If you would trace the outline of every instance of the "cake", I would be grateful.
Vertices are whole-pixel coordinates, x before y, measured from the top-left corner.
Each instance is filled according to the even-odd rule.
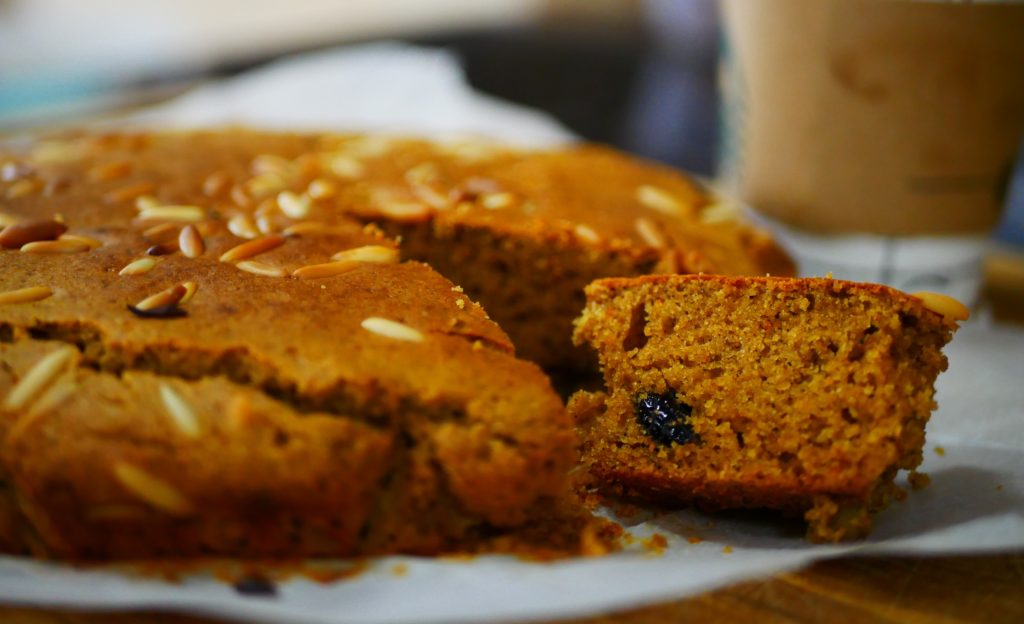
[[[921,464],[926,425],[934,405],[934,380],[948,364],[941,351],[967,310],[940,295],[911,296],[884,286],[835,280],[706,276],[653,276],[600,280],[586,287],[587,304],[576,325],[574,339],[597,352],[605,381],[605,392],[577,392],[568,405],[583,438],[583,459],[600,491],[666,506],[695,505],[706,509],[771,508],[804,515],[812,541],[835,541],[860,537],[869,531],[873,514],[902,492],[893,481],[899,470],[913,470]]]
[[[539,151],[519,150],[480,140],[427,141],[374,135],[305,135],[232,131],[64,137],[32,145],[25,159],[8,163],[7,194],[44,197],[58,212],[63,202],[73,202],[77,191],[63,188],[66,179],[84,175],[94,178],[113,208],[132,211],[135,205],[189,203],[218,212],[237,235],[249,238],[275,233],[312,235],[339,212],[381,227],[387,234],[401,239],[405,257],[426,262],[478,300],[509,335],[520,357],[536,362],[549,371],[577,372],[595,368],[590,353],[571,344],[572,322],[584,305],[583,286],[598,278],[656,273],[792,274],[793,264],[767,235],[741,222],[734,211],[714,202],[703,189],[678,172],[598,146],[578,145]]]
[[[422,262],[402,261],[394,241],[374,227],[316,206],[289,231],[290,196],[278,194],[272,211],[260,199],[242,207],[231,202],[231,190],[251,175],[252,155],[270,151],[296,157],[316,144],[315,138],[210,135],[94,137],[21,146],[31,156],[0,156],[0,542],[4,552],[83,560],[226,556],[251,558],[461,552],[500,542],[515,550],[514,529],[538,536],[537,526],[557,526],[566,552],[594,542],[587,516],[572,509],[566,475],[576,462],[576,437],[561,400],[537,365],[515,358],[509,337],[460,289]]]

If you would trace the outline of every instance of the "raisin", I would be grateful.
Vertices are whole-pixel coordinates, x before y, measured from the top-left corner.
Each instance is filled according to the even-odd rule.
[[[692,413],[692,407],[677,400],[674,393],[670,392],[664,394],[644,393],[637,396],[634,403],[637,421],[649,436],[657,442],[667,445],[673,443],[684,444],[701,441],[688,421]]]

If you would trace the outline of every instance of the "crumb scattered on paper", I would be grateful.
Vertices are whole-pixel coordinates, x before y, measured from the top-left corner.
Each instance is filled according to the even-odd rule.
[[[931,478],[927,473],[915,471],[911,471],[908,477],[908,482],[913,490],[920,490],[931,484]]]
[[[663,554],[668,544],[667,538],[663,535],[659,533],[653,533],[650,538],[643,540],[642,544],[649,553],[658,555]]]

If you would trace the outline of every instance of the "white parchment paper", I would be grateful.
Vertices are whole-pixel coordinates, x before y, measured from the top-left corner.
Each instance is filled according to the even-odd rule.
[[[930,422],[923,469],[934,479],[932,485],[882,513],[869,540],[842,546],[811,545],[802,540],[802,526],[767,514],[737,513],[711,516],[689,511],[657,516],[643,513],[622,522],[639,539],[656,532],[668,537],[669,547],[659,556],[638,545],[608,557],[533,564],[506,557],[482,557],[467,561],[398,557],[375,560],[362,575],[325,585],[301,579],[280,583],[276,597],[242,596],[230,586],[202,575],[175,584],[112,571],[87,570],[11,557],[0,557],[0,602],[91,609],[169,609],[263,622],[357,623],[505,621],[560,618],[623,609],[654,601],[678,598],[737,581],[798,567],[820,558],[856,554],[939,554],[995,552],[1024,548],[1024,331],[974,321],[966,325],[946,349],[951,367],[937,380],[939,408]],[[468,132],[534,144],[548,144],[571,139],[571,135],[547,117],[474,95],[463,83],[455,59],[442,52],[383,45],[287,61],[224,84],[214,85],[137,119],[147,123],[198,125],[231,123],[286,128],[370,129],[437,136]],[[398,106],[391,97],[430,93],[433,102],[412,99]],[[404,574],[395,574],[396,563],[408,567]],[[254,97],[285,92],[291,97]],[[413,90],[405,80],[419,81]],[[345,106],[355,101],[351,116]]]

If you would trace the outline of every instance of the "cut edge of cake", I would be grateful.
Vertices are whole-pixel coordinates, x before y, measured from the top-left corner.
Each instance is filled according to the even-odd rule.
[[[884,286],[820,278],[733,277],[694,275],[598,280],[587,287],[588,304],[576,323],[575,342],[592,346],[600,360],[606,384],[605,393],[578,393],[568,405],[583,436],[583,459],[602,491],[671,506],[692,504],[709,509],[767,507],[805,515],[810,540],[831,541],[860,537],[869,532],[873,515],[903,493],[893,480],[899,470],[913,470],[920,464],[926,423],[934,406],[934,379],[947,365],[941,349],[967,311],[953,299],[928,293],[912,296]],[[912,473],[911,482],[924,480]]]

